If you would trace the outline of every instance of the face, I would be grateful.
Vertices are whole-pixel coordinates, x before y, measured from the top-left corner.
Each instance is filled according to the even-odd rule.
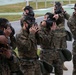
[[[6,30],[5,28],[4,31],[5,35],[10,36],[10,35],[12,31],[9,25]]]
[[[41,26],[46,27],[46,22],[44,21],[42,21]]]
[[[23,12],[26,16],[28,12],[29,14],[29,10],[26,10]]]
[[[44,20],[47,20],[48,15],[44,15]]]
[[[23,24],[23,29],[26,30],[27,30],[28,26],[28,25],[25,21]]]

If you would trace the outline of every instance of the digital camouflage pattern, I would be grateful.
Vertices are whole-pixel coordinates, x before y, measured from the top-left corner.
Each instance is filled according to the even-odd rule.
[[[8,61],[9,67],[11,71],[11,75],[13,75],[15,72],[16,75],[20,75],[17,73],[20,71],[19,64],[19,60],[16,54],[14,53],[12,53],[13,59],[12,61]]]
[[[10,43],[10,39],[9,38],[10,35],[9,34],[11,31],[8,32],[8,36],[7,34],[6,31],[4,31],[4,29],[6,30],[8,28],[10,27],[10,24],[9,21],[6,18],[0,18],[0,75],[11,75],[11,70],[10,70],[9,62],[11,62],[12,63],[14,57],[12,55],[11,51],[8,50],[11,50],[9,43]],[[8,56],[10,57],[8,58]],[[2,33],[4,33],[2,34]],[[4,38],[4,37],[6,37]],[[4,37],[3,37],[4,36]],[[9,56],[10,55],[10,56]]]
[[[57,38],[55,38],[55,36],[54,32],[50,31],[52,30],[48,31],[45,27],[41,27],[43,28],[38,32],[39,35],[40,45],[42,49],[40,55],[40,59],[47,62],[48,63],[52,65],[53,65],[55,73],[55,75],[63,75],[62,64],[61,60],[59,56],[59,51],[56,50],[57,46],[56,45],[58,44],[55,44]],[[42,75],[49,75],[51,74],[47,72]],[[59,42],[59,41],[58,40],[58,42]]]
[[[66,30],[65,30],[65,18],[67,20],[69,19],[70,15],[65,11],[59,14],[60,18],[58,19],[58,21],[57,21],[58,23],[57,23],[58,26],[60,31],[58,34],[60,35],[62,34],[62,36],[60,36],[61,37],[61,40],[60,43],[61,43],[61,45],[60,48],[66,49],[67,48],[67,42],[66,41],[67,41],[67,38],[66,38],[68,35],[66,34],[66,32],[65,32]],[[64,61],[63,61],[63,64],[64,64]],[[64,66],[63,66],[63,69],[64,69]],[[63,58],[61,58],[63,60]],[[58,43],[59,44],[59,42]],[[60,33],[60,34],[59,33]]]
[[[76,27],[76,15],[73,14],[69,19],[67,25],[68,23],[68,26],[70,29],[73,35],[74,40],[76,40],[76,35],[75,37],[76,34],[75,29],[76,31],[75,25]]]
[[[59,15],[59,18],[57,22],[58,27],[61,29],[65,28],[65,19],[68,20],[70,16],[68,13],[64,12],[57,15]]]
[[[0,64],[0,75],[10,75],[10,71],[11,72],[9,67],[7,58],[3,56],[0,54],[0,61],[1,59]]]
[[[59,16],[60,16],[57,22],[60,22],[58,23],[57,24],[60,31],[58,34],[60,35],[60,36],[62,40],[61,41],[61,45],[63,43],[65,44],[61,46],[64,46],[61,48],[67,48],[66,38],[65,25],[65,19],[68,20],[70,16],[68,13],[64,12],[65,13],[60,13]],[[60,33],[61,34],[59,34],[59,33]],[[62,36],[61,37],[61,35],[62,35]]]
[[[17,45],[19,54],[20,62],[20,68],[24,75],[41,75],[41,71],[39,61],[37,58],[37,42],[34,34],[30,34],[29,32],[29,34],[25,31],[23,30],[22,29],[20,33],[16,35]]]
[[[68,26],[70,29],[72,33],[74,39],[73,46],[73,75],[76,75],[76,16],[73,12],[73,15],[69,18],[68,22]]]
[[[4,34],[2,34],[0,35],[0,75],[10,75],[10,73],[11,72],[9,67],[8,62],[10,60],[3,54],[4,52],[3,52],[4,51],[3,48],[5,48],[5,45],[7,45],[7,41],[8,41],[7,38],[4,36]],[[4,36],[4,37],[3,37]],[[5,38],[4,38],[5,37]],[[3,44],[3,45],[2,45]]]

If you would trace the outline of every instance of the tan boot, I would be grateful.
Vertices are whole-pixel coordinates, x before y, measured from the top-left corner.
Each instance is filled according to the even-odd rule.
[[[68,69],[63,63],[63,70],[67,71]]]

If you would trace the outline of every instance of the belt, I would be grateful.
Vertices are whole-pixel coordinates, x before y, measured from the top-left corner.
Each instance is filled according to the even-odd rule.
[[[48,51],[53,50],[57,50],[53,48],[44,48],[41,50],[45,50],[43,51],[47,50]]]
[[[33,61],[38,59],[36,58],[19,58],[20,60],[27,61]]]
[[[31,60],[23,59],[19,59],[22,61],[29,62],[33,62],[35,60]]]
[[[32,60],[23,59],[19,59],[22,61],[27,62],[33,62],[35,60],[30,59]]]
[[[50,49],[42,49],[42,51],[47,53],[48,51],[48,53],[52,51],[58,51],[56,49],[52,48]]]

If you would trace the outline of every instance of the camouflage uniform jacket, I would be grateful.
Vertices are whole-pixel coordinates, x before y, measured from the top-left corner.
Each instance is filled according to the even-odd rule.
[[[49,32],[45,27],[41,27],[41,29],[42,30],[38,31],[38,39],[37,39],[42,49],[51,49],[51,38],[52,34],[50,30]]]
[[[59,14],[59,18],[57,22],[57,24],[60,29],[64,29],[65,27],[65,19],[68,20],[70,16],[69,14],[65,12],[66,13],[61,13]],[[59,23],[58,24],[58,22],[59,22]]]
[[[70,29],[73,35],[74,40],[76,40],[76,15],[73,14],[69,19],[67,25],[68,23],[68,26]]]
[[[30,34],[29,32],[29,35],[26,31],[22,30],[21,31],[20,33],[16,35],[17,44],[19,55],[20,58],[26,58],[24,59],[32,58],[30,59],[34,58],[37,58],[37,42],[34,34]]]
[[[60,46],[64,44],[63,43],[61,44],[62,37],[61,39],[62,36],[63,38],[63,34],[60,34],[60,30],[58,28],[54,31],[51,31],[47,32],[49,31],[45,28],[43,26],[39,32],[38,30],[38,37],[39,37],[38,41],[40,44],[42,49],[58,49],[62,47]]]
[[[59,30],[57,32],[58,35],[56,36],[60,38],[59,40],[60,41],[56,43],[59,43],[57,45],[61,43],[60,49],[61,48],[66,48],[67,46],[66,39],[66,35],[67,35],[65,31],[66,31],[65,28],[65,19],[67,19],[68,21],[69,17],[69,13],[68,15],[65,11],[65,13],[60,13],[59,15],[59,19],[57,21],[58,28]]]

